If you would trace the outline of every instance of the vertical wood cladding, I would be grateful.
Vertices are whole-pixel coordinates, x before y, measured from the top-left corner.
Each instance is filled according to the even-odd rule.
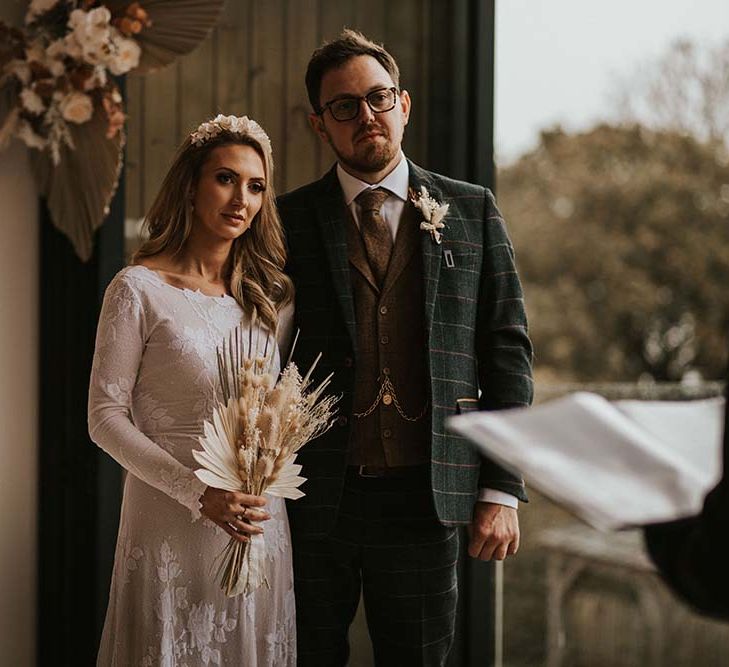
[[[427,163],[429,98],[432,83],[428,75],[431,61],[430,34],[431,0],[400,0],[394,4],[383,0],[268,0],[264,3],[248,0],[227,3],[219,25],[197,50],[163,70],[142,77],[128,76],[127,111],[129,116],[126,173],[126,216],[140,219],[149,207],[178,145],[200,122],[218,113],[247,115],[259,121],[271,137],[276,168],[275,190],[282,193],[319,177],[332,165],[334,157],[309,128],[308,117],[310,109],[304,83],[305,67],[312,52],[322,41],[334,38],[344,27],[356,28],[377,42],[383,42],[400,63],[403,87],[411,93],[414,105],[403,149],[414,162]]]

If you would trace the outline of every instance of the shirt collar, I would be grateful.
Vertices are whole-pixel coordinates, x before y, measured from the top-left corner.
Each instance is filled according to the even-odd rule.
[[[409,170],[407,162],[403,153],[401,151],[400,156],[400,160],[396,167],[381,181],[375,184],[369,184],[351,175],[342,168],[341,164],[337,163],[337,176],[344,195],[345,201],[348,207],[352,203],[361,192],[368,188],[376,188],[380,187],[385,189],[403,201],[407,201],[408,196],[409,178]]]

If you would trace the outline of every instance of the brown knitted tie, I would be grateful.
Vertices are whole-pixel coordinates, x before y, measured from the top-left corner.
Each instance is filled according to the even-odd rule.
[[[380,211],[385,200],[389,197],[389,192],[381,188],[366,189],[356,197],[356,201],[360,208],[359,222],[370,265],[378,284],[382,287],[387,270],[393,246],[392,234],[386,222],[382,217]]]

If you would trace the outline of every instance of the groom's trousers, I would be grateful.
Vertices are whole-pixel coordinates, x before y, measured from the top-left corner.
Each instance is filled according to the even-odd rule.
[[[349,655],[348,632],[362,593],[376,665],[406,667],[444,665],[453,640],[457,595],[456,564],[458,557],[458,537],[455,529],[442,526],[437,520],[430,490],[429,465],[396,469],[387,476],[363,477],[358,467],[348,467],[336,525],[327,538],[302,538],[294,541],[294,567],[297,610],[298,660],[299,667],[344,667]]]

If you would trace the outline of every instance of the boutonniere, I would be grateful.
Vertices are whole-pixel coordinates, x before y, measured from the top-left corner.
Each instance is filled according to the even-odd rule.
[[[445,224],[442,221],[449,209],[449,204],[440,203],[431,196],[425,186],[421,186],[419,194],[410,189],[410,201],[422,212],[424,219],[420,225],[420,229],[429,232],[433,240],[436,244],[440,244],[442,240],[442,234],[440,230],[444,228]]]

